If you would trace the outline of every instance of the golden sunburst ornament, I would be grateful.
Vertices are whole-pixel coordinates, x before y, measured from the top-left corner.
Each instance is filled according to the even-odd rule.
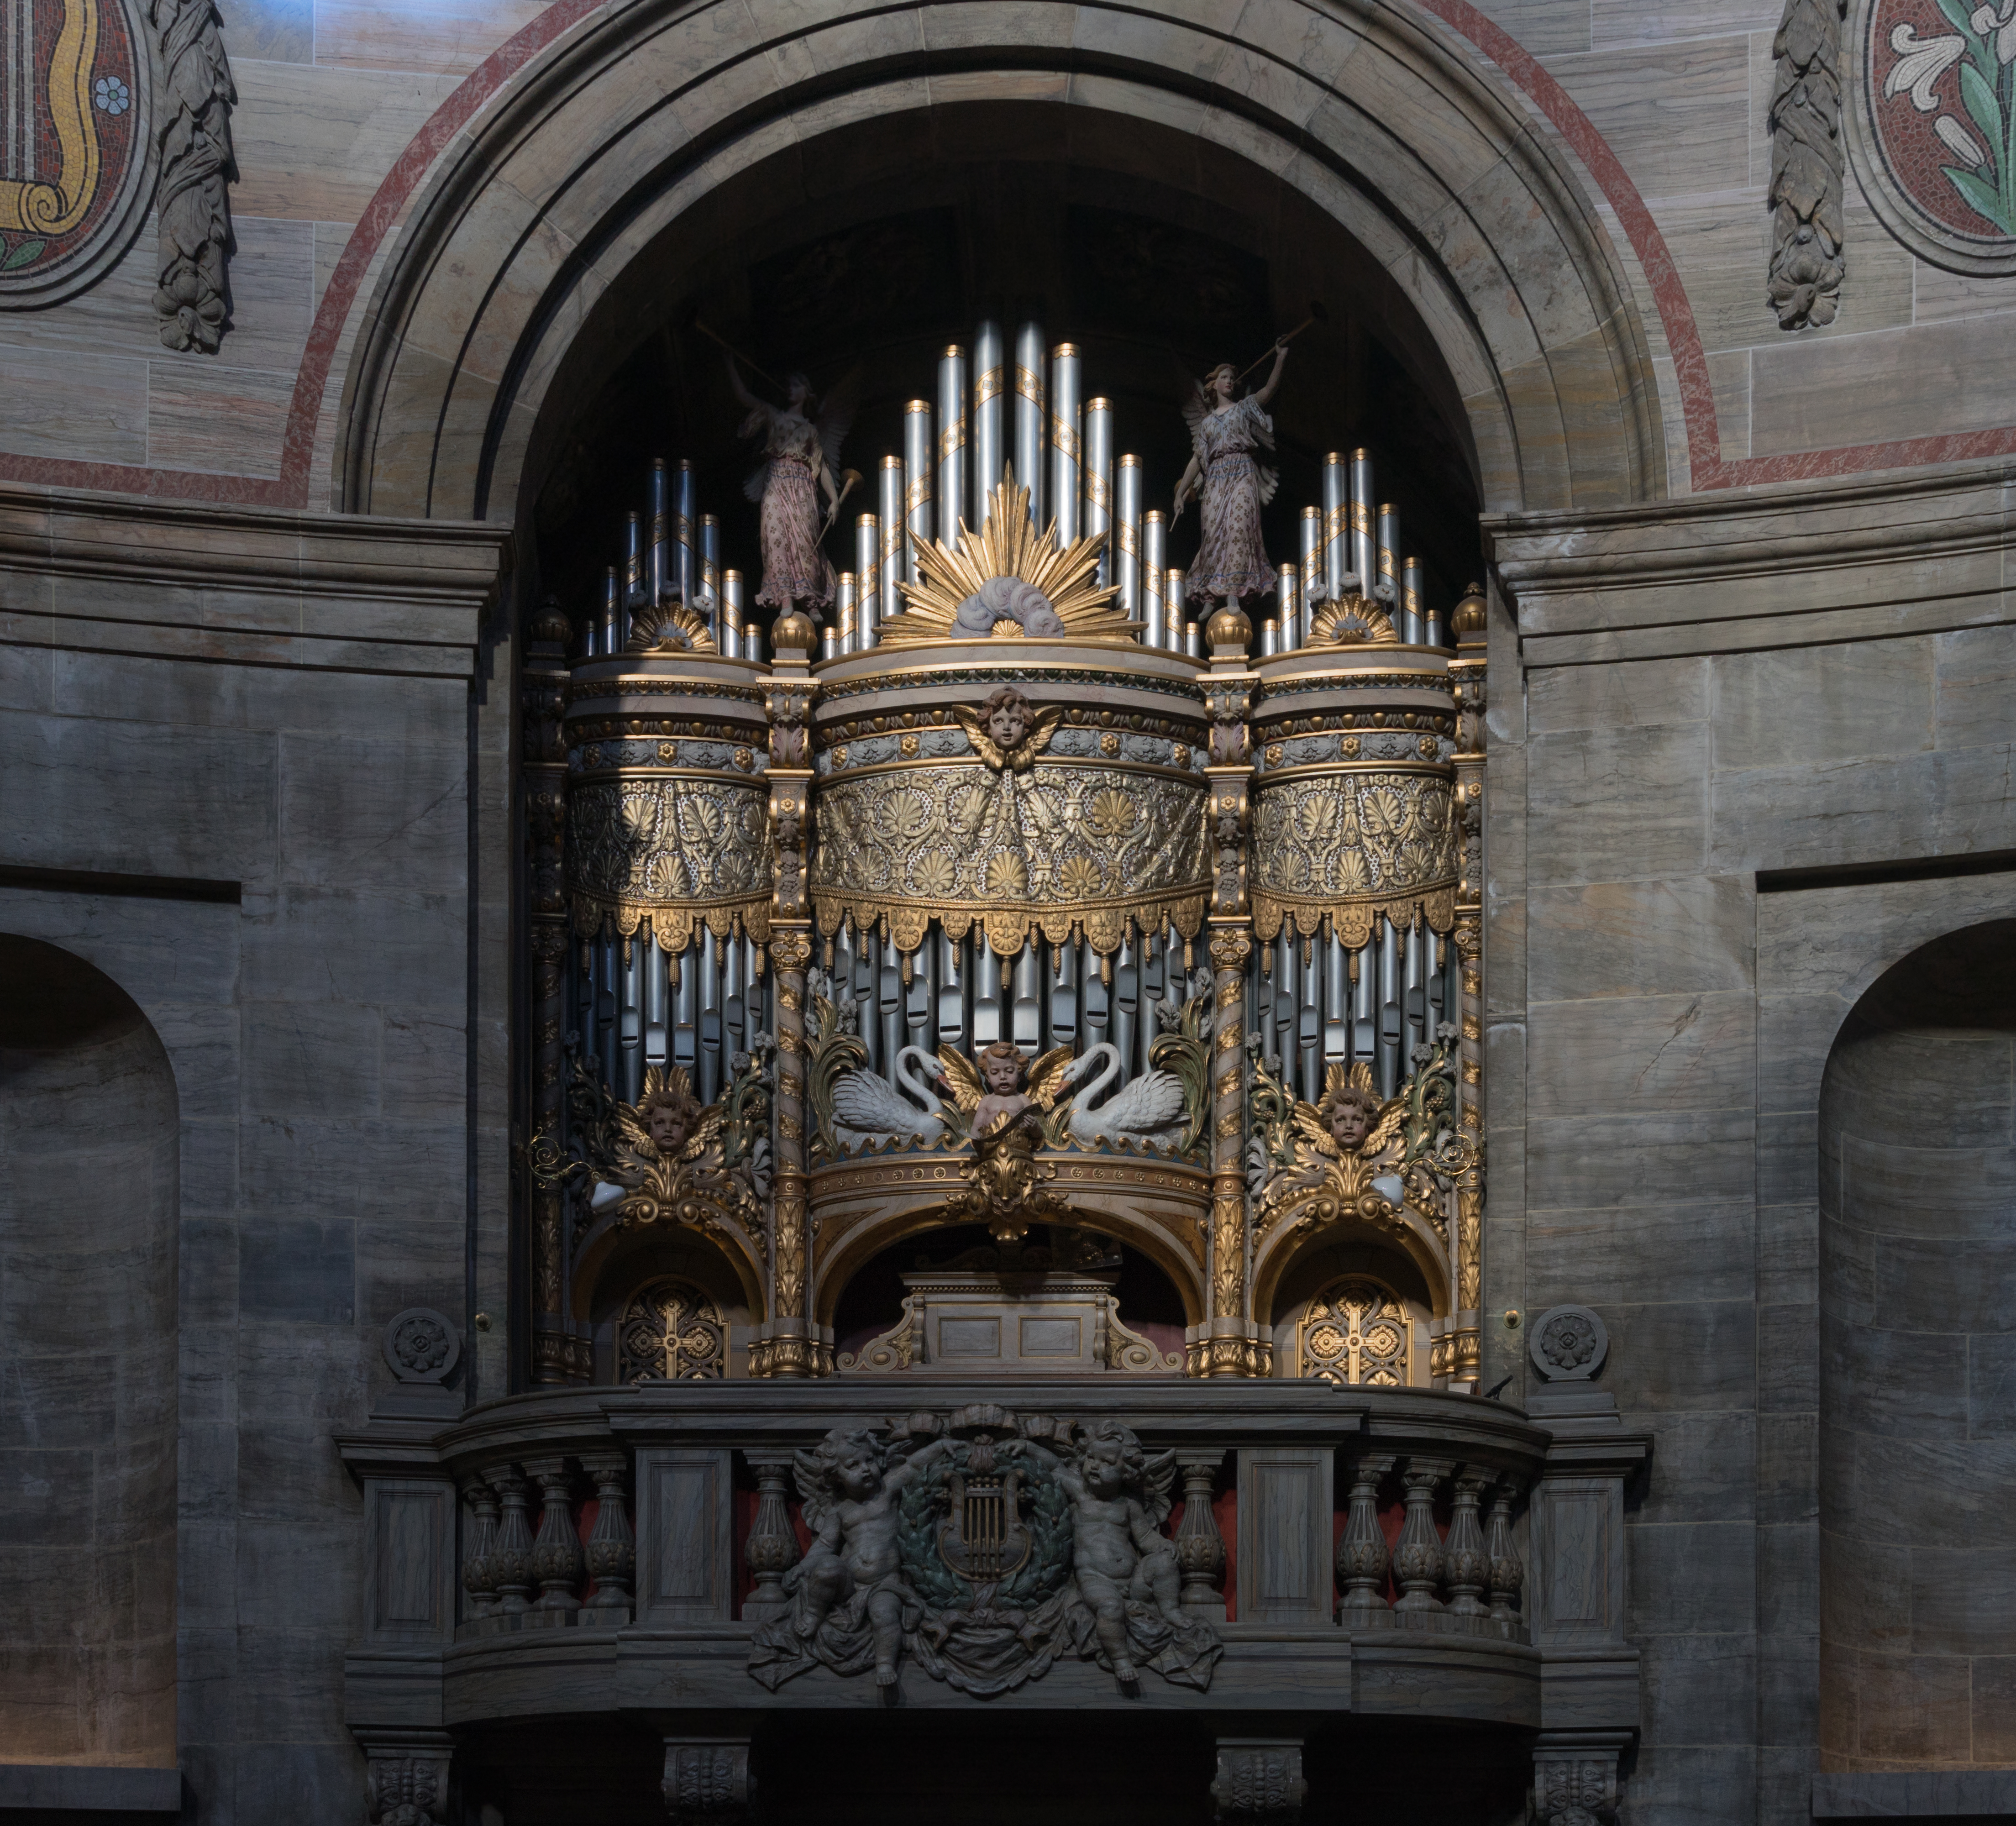
[[[1114,606],[1118,585],[1099,586],[1096,568],[1106,535],[1082,537],[1060,549],[1054,524],[1039,532],[1030,517],[1028,488],[1015,484],[1011,469],[990,497],[987,526],[977,535],[961,521],[957,550],[937,540],[920,547],[920,582],[900,582],[905,610],[880,623],[877,644],[888,647],[967,639],[1057,638],[1132,645],[1141,625]]]
[[[1370,598],[1353,595],[1325,603],[1315,617],[1310,632],[1310,645],[1388,644],[1399,643],[1399,637],[1385,610]]]
[[[684,651],[715,654],[719,650],[706,618],[679,603],[662,606],[643,606],[632,611],[632,629],[625,650],[632,653],[661,653]]]

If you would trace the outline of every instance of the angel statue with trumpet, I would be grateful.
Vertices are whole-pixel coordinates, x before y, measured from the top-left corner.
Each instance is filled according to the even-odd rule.
[[[1287,352],[1285,336],[1273,345],[1272,370],[1259,388],[1242,398],[1236,394],[1240,376],[1231,362],[1221,363],[1191,387],[1183,410],[1190,430],[1193,455],[1175,490],[1172,527],[1193,495],[1199,501],[1201,530],[1200,549],[1187,574],[1190,596],[1229,605],[1262,595],[1277,586],[1262,539],[1260,510],[1273,499],[1278,484],[1278,471],[1262,463],[1255,452],[1274,450],[1273,423],[1265,409],[1277,390]]]
[[[837,513],[844,492],[834,479],[840,448],[851,426],[854,409],[852,376],[835,387],[815,420],[808,416],[820,406],[806,375],[794,372],[784,384],[787,404],[778,408],[751,394],[743,382],[735,355],[725,358],[732,389],[745,410],[739,434],[763,440],[763,459],[744,484],[747,499],[760,505],[760,541],[764,574],[755,602],[783,614],[794,608],[823,610],[832,603],[836,579],[833,567],[820,549],[820,540]],[[821,495],[829,505],[823,520],[819,509]]]

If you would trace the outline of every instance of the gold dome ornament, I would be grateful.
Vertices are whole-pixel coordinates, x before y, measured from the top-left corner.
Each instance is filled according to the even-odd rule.
[[[817,643],[818,632],[811,620],[794,608],[778,617],[771,632],[772,645],[776,650],[810,651]]]
[[[1483,634],[1486,626],[1487,603],[1482,585],[1474,582],[1467,585],[1464,594],[1453,612],[1450,625],[1452,632],[1460,636]]]
[[[1210,618],[1206,627],[1207,643],[1213,650],[1222,647],[1234,647],[1243,650],[1250,644],[1252,632],[1251,621],[1243,611],[1229,606],[1219,609]]]

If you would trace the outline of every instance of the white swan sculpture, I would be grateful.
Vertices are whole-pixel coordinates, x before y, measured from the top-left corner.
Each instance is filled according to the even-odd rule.
[[[905,1068],[913,1058],[934,1075],[938,1064],[935,1057],[915,1046],[905,1046],[896,1056],[896,1075],[902,1086],[925,1107],[921,1109],[880,1075],[859,1068],[846,1072],[833,1082],[831,1098],[836,1137],[844,1147],[880,1146],[898,1141],[934,1140],[942,1131],[941,1101],[925,1081]]]
[[[1121,1058],[1116,1046],[1103,1042],[1089,1050],[1075,1064],[1074,1075],[1081,1077],[1093,1061],[1103,1058],[1106,1068],[1073,1097],[1069,1125],[1073,1136],[1082,1144],[1123,1139],[1172,1140],[1186,1118],[1185,1094],[1180,1081],[1170,1072],[1154,1069],[1135,1079],[1107,1101],[1094,1108],[1093,1103],[1121,1074]]]

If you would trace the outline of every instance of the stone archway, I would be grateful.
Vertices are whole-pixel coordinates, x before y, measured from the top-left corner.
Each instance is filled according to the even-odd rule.
[[[848,126],[995,102],[1056,108],[1060,127],[1103,117],[1176,133],[1233,156],[1312,203],[1363,250],[1449,377],[1471,445],[1479,497],[1490,508],[1589,507],[1663,494],[1664,450],[1648,345],[1618,255],[1561,158],[1447,38],[1399,5],[1259,0],[1198,20],[1175,5],[1029,5],[1008,0],[872,11],[848,1],[711,0],[694,8],[643,0],[597,16],[532,65],[434,178],[385,268],[350,369],[337,456],[337,504],[351,512],[513,518],[529,497],[548,402],[578,393],[596,348],[610,361],[639,335],[654,301],[633,276],[661,238],[739,174],[779,156],[815,165],[817,142]]]

